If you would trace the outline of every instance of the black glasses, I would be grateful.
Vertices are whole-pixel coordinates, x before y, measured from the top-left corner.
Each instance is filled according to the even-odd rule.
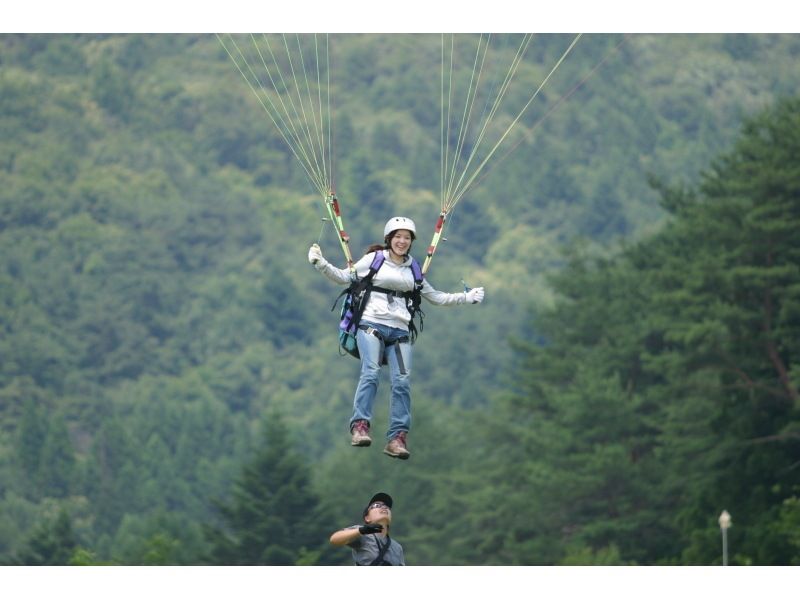
[[[382,502],[376,502],[369,505],[368,510],[370,510],[378,508],[385,508],[391,510],[391,507]]]

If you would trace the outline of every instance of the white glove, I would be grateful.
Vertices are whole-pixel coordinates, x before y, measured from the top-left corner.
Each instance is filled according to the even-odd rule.
[[[308,254],[308,259],[311,264],[315,266],[315,268],[320,269],[324,268],[327,264],[327,260],[323,256],[320,247],[315,242],[310,248]]]
[[[481,303],[483,301],[485,292],[483,287],[478,287],[470,290],[465,293],[465,302],[473,304]]]

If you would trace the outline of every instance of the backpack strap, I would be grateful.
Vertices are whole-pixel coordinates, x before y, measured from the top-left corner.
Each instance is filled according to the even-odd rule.
[[[423,325],[424,313],[421,308],[421,292],[424,280],[424,275],[420,266],[416,259],[412,257],[411,268],[415,284],[414,289],[406,299],[408,311],[411,315],[411,319],[409,323],[409,330],[412,344],[415,341],[418,331],[413,319],[417,317],[419,321],[419,331],[423,331]]]
[[[382,565],[389,564],[384,561],[384,557],[388,549],[391,544],[391,538],[387,535],[387,540],[385,544],[381,544],[381,543],[374,534],[373,538],[378,546],[379,550],[378,555],[370,564],[371,566],[378,565]]]
[[[411,267],[415,282],[415,286],[419,286],[421,288],[423,282],[424,276],[421,269],[420,265],[415,258],[412,257]]]
[[[370,267],[371,274],[370,279],[380,268],[385,260],[385,256],[383,250],[376,251]]]
[[[331,309],[332,312],[341,297],[348,294],[356,289],[363,290],[372,279],[382,265],[385,259],[382,251],[377,251],[375,255],[368,271],[363,278],[359,279],[355,278],[347,288],[338,295]]]
[[[372,288],[371,281],[384,262],[385,258],[382,251],[376,251],[369,269],[362,279],[354,279],[349,286],[338,295],[332,306],[331,311],[333,311],[341,298],[345,296],[350,297],[352,312],[345,325],[340,323],[340,329],[354,334],[358,327],[364,307],[368,300]]]

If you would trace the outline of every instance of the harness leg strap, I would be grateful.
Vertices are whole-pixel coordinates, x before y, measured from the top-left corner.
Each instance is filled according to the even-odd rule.
[[[387,343],[387,347],[394,346],[396,356],[399,368],[401,374],[404,375],[408,373],[406,368],[404,362],[400,346],[401,343],[409,343],[409,338],[407,335],[389,343]]]
[[[406,370],[400,346],[400,342],[396,342],[394,345],[397,360],[400,372],[403,375],[407,374],[407,370]]]
[[[404,336],[395,340],[388,342],[386,342],[382,334],[373,327],[365,325],[359,325],[359,329],[378,338],[381,344],[380,351],[381,358],[379,363],[386,366],[387,362],[385,351],[386,348],[394,346],[400,372],[403,376],[408,373],[405,366],[400,347],[400,343],[408,343],[410,340],[408,336]]]
[[[384,338],[382,334],[376,329],[370,326],[364,325],[359,325],[359,329],[360,329],[369,334],[376,337],[380,341],[379,358],[379,365],[386,365],[386,361],[385,350],[386,346]]]

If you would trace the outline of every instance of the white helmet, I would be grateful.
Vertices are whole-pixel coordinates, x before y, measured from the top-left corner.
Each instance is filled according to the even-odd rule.
[[[412,235],[412,239],[415,239],[416,233],[416,228],[414,223],[411,219],[404,217],[392,217],[386,224],[384,228],[384,239],[391,233],[401,229],[410,231]]]

